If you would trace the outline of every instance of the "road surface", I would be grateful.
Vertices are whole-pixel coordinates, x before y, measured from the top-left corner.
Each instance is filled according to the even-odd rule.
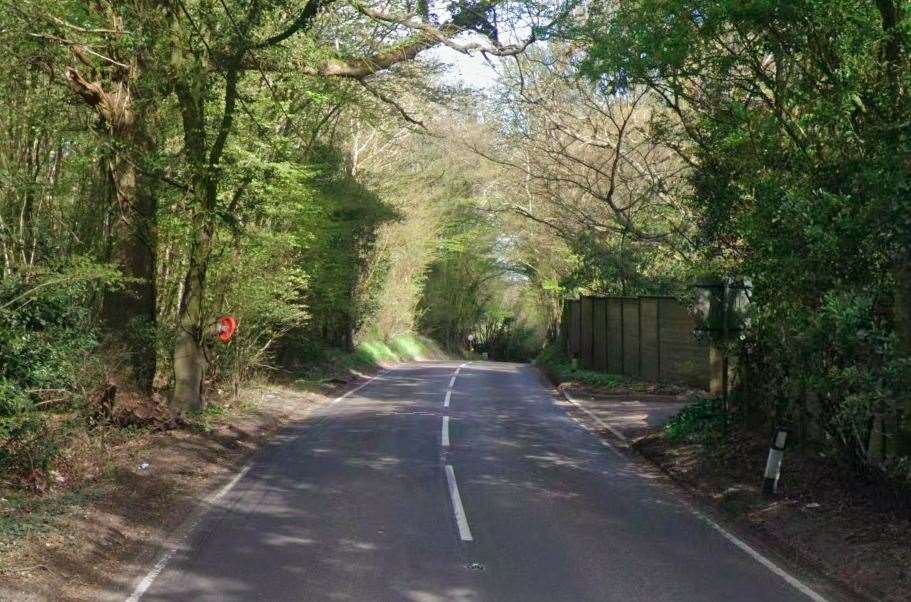
[[[558,405],[533,368],[517,364],[482,362],[429,362],[403,365],[380,376],[340,402],[320,407],[311,420],[288,430],[261,454],[173,555],[162,561],[138,585],[130,600],[157,601],[248,600],[353,601],[773,601],[810,600],[814,593],[793,578],[764,564],[690,509],[634,460],[610,448],[576,422]]]

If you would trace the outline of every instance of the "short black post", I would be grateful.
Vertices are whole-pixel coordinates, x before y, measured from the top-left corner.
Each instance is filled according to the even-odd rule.
[[[783,454],[786,446],[789,432],[784,426],[777,426],[774,431],[772,437],[764,476],[763,493],[768,496],[774,495],[777,491]]]

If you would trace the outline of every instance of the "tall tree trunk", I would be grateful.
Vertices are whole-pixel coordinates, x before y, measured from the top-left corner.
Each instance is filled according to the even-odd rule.
[[[122,288],[107,290],[101,304],[106,346],[111,353],[122,354],[122,361],[113,375],[118,384],[145,393],[150,392],[156,367],[155,331],[156,323],[156,292],[157,200],[153,183],[138,175],[134,163],[126,157],[114,156],[109,163],[110,173],[114,188],[118,211],[112,227],[112,259],[127,280]]]
[[[203,409],[205,405],[202,386],[207,364],[203,344],[205,333],[205,323],[204,300],[207,268],[211,252],[214,232],[213,223],[210,221],[194,229],[194,234],[190,246],[190,261],[184,284],[182,297],[178,314],[178,329],[174,351],[174,365],[175,385],[173,399],[173,405],[180,410],[195,411]]]
[[[204,408],[205,400],[202,394],[202,386],[207,364],[204,347],[206,313],[204,307],[207,271],[213,247],[216,223],[214,214],[218,195],[218,165],[230,129],[236,95],[237,72],[229,72],[226,92],[225,113],[219,132],[209,153],[206,144],[206,81],[205,72],[198,63],[195,69],[189,69],[175,87],[180,106],[184,137],[184,152],[192,174],[195,204],[189,244],[189,262],[178,313],[178,329],[174,352],[174,368],[175,386],[172,403],[178,410],[195,411]]]
[[[114,142],[115,150],[108,165],[118,209],[112,229],[112,258],[126,280],[122,288],[106,292],[102,305],[102,318],[108,352],[118,357],[110,376],[122,387],[145,393],[150,392],[156,367],[154,336],[156,324],[156,272],[155,257],[157,241],[157,200],[154,179],[140,176],[136,165],[143,160],[142,156],[155,150],[154,143],[146,129],[149,118],[155,110],[154,102],[136,103],[133,92],[126,82],[114,82],[106,90],[100,82],[87,81],[74,67],[67,70],[67,79],[73,91],[95,110],[100,119],[99,128]]]
[[[898,343],[898,351],[900,356],[911,361],[911,258],[906,255],[898,260],[893,271],[895,281],[894,306],[894,322]],[[898,434],[897,451],[900,455],[911,456],[911,392],[906,388],[899,388],[904,398],[901,405],[901,423]]]

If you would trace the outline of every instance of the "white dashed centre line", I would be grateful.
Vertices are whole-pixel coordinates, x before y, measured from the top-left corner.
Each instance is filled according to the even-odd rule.
[[[445,468],[446,477],[453,510],[459,534],[461,540],[468,542],[473,540],[465,512],[452,466],[447,464]],[[456,379],[465,363],[462,363],[454,372],[450,379],[443,403],[444,408],[449,408],[452,394]],[[443,448],[448,448],[450,444],[450,435],[449,431],[450,417],[443,415],[441,431],[441,442]]]
[[[473,539],[462,503],[453,469],[451,465],[446,465],[445,469],[449,491],[451,499],[456,522],[461,541],[473,541]]]

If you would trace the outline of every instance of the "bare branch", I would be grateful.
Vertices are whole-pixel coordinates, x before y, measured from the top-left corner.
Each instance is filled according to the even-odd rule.
[[[252,46],[253,49],[260,49],[276,45],[309,28],[310,25],[321,7],[330,4],[336,0],[309,0],[296,20],[287,28],[283,31],[263,41]]]
[[[465,43],[455,42],[454,36],[445,34],[443,30],[424,20],[415,20],[413,15],[402,16],[392,15],[368,8],[359,2],[351,2],[355,9],[362,14],[374,20],[396,24],[436,39],[440,43],[460,52],[467,54],[472,51],[476,51],[493,56],[515,56],[524,52],[536,39],[533,34],[524,43],[515,45],[484,44],[480,42],[469,42]],[[481,19],[479,15],[474,18],[474,23],[480,23]],[[450,24],[454,24],[458,20],[454,17]],[[497,2],[491,2],[490,7],[496,6]],[[467,27],[462,31],[468,31]]]
[[[366,90],[371,94],[383,102],[391,106],[400,114],[403,119],[427,132],[429,132],[424,123],[414,118],[394,99],[367,84],[361,77],[355,80]]]
[[[99,53],[93,50],[87,45],[63,38],[58,37],[50,34],[36,33],[31,32],[26,35],[38,39],[42,39],[71,46],[76,53],[76,49],[82,52],[86,52],[101,59],[106,62],[126,69],[130,69],[129,65],[120,62]]]

